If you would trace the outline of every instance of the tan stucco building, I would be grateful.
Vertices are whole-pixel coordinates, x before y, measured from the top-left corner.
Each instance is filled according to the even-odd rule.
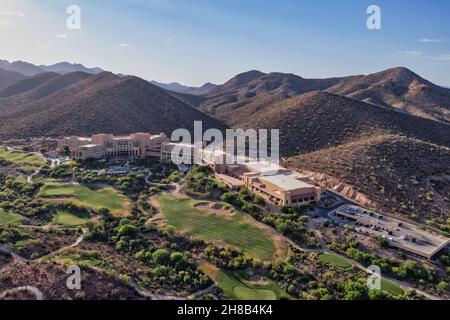
[[[111,134],[96,134],[89,137],[80,137],[74,136],[70,137],[66,137],[58,141],[58,146],[61,150],[68,146],[70,152],[70,156],[75,159],[84,160],[90,158],[97,158],[97,159],[109,157],[116,158],[141,158],[149,156],[160,157],[161,153],[161,146],[171,141],[162,133],[159,135],[152,135],[148,133],[134,133],[127,136],[115,136]]]

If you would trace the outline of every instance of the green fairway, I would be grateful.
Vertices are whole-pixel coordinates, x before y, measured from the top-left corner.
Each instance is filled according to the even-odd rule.
[[[23,219],[23,217],[17,214],[9,212],[5,212],[1,207],[0,209],[0,225],[16,224],[20,223]]]
[[[282,298],[290,298],[277,283],[265,278],[259,279],[259,281],[253,281],[247,280],[240,274],[233,272],[225,272],[208,263],[204,263],[201,267],[202,271],[215,281],[218,287],[230,298],[236,300],[278,300]]]
[[[163,196],[158,199],[161,206],[162,213],[166,219],[168,224],[172,225],[182,233],[206,241],[228,245],[242,251],[252,257],[261,260],[272,260],[278,254],[275,242],[271,234],[267,231],[257,226],[240,214],[232,215],[220,214],[209,212],[207,208],[197,208],[193,207],[199,202],[190,199],[171,196]]]
[[[75,213],[64,211],[58,210],[55,215],[53,221],[53,223],[59,225],[70,228],[70,227],[74,227],[85,226],[91,217],[86,213]]]
[[[324,253],[319,255],[319,260],[325,263],[330,264],[342,269],[347,269],[351,267],[351,264],[344,259],[334,254],[328,253]]]
[[[37,196],[46,198],[50,201],[53,201],[71,203],[77,206],[83,206],[94,210],[98,210],[102,208],[107,208],[113,215],[125,215],[129,213],[130,202],[127,197],[111,188],[92,189],[85,186],[72,184],[46,183],[41,189]]]
[[[33,154],[29,154],[21,152],[15,151],[9,151],[4,148],[0,147],[0,159],[2,159],[13,163],[24,164],[39,166],[44,165],[46,161],[42,160],[39,156]]]
[[[404,293],[403,289],[396,284],[391,281],[384,278],[381,278],[381,289],[395,296],[398,296],[403,294]]]

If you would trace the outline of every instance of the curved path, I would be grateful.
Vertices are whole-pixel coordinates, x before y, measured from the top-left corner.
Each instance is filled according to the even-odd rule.
[[[38,300],[43,300],[43,294],[40,290],[35,287],[31,286],[21,286],[23,287],[18,287],[6,290],[1,293],[0,294],[0,300],[4,299],[8,294],[12,294],[17,293],[24,291],[26,291],[30,292],[35,295],[37,301]]]

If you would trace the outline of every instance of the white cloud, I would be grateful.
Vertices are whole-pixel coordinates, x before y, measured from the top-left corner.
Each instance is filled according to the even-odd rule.
[[[434,60],[443,61],[450,61],[450,54],[439,54],[441,55],[437,55],[433,57]]]
[[[0,11],[0,15],[14,16],[23,17],[26,15],[23,12],[19,11]]]
[[[424,53],[422,51],[414,50],[407,50],[405,51],[399,51],[396,53],[403,55],[416,56],[420,56]]]
[[[119,46],[122,47],[127,48],[131,47],[131,45],[127,43],[120,43]]]
[[[59,38],[65,39],[72,38],[72,35],[67,33],[63,34],[57,34],[56,37]]]
[[[10,20],[4,19],[6,20],[0,20],[0,27],[9,27],[13,26],[13,24]]]
[[[49,45],[47,44],[39,44],[38,47],[40,49],[45,49],[49,48]]]
[[[426,43],[436,43],[447,42],[447,40],[445,39],[429,38],[423,38],[419,40],[419,42]]]
[[[173,40],[170,38],[168,38],[168,40],[167,38],[165,42],[167,43],[171,43]]]

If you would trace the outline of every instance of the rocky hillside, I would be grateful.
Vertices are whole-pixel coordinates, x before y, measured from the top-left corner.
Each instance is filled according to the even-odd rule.
[[[251,117],[240,117],[241,121],[236,121],[235,126],[245,128],[255,128],[280,129],[280,142],[281,152],[285,155],[294,155],[300,153],[305,153],[354,141],[364,137],[369,137],[381,134],[397,134],[450,147],[450,126],[433,121],[362,102],[348,98],[320,91],[316,91],[267,105],[262,111],[253,113]]]
[[[450,214],[450,148],[448,148],[405,137],[390,135],[380,135],[375,137],[365,138],[335,147],[289,158],[286,164],[290,166],[324,174],[341,182],[352,186],[357,191],[365,195],[385,211],[398,213],[421,222],[427,222],[448,232],[446,224]]]
[[[123,134],[136,131],[163,132],[169,133],[178,128],[192,129],[195,120],[202,120],[205,128],[222,128],[222,124],[199,111],[189,106],[162,89],[136,77],[119,77],[109,73],[105,72],[98,75],[89,75],[81,73],[73,73],[50,79],[33,89],[19,94],[0,99],[0,116],[3,120],[0,124],[0,138],[42,136],[85,135],[100,132]]]

